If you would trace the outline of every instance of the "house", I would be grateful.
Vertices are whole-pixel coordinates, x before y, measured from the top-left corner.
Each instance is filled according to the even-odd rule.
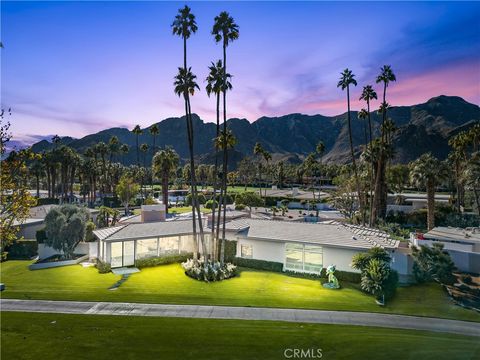
[[[226,223],[226,239],[237,241],[236,257],[282,263],[284,270],[311,273],[319,273],[323,268],[334,263],[339,271],[354,271],[350,266],[352,256],[376,246],[383,246],[392,256],[392,267],[402,275],[408,275],[408,263],[405,258],[405,254],[398,252],[399,242],[381,231],[333,222],[315,223],[301,223],[236,217]],[[191,219],[148,223],[132,223],[93,231],[99,241],[99,258],[114,267],[131,266],[139,259],[174,254],[188,253],[193,251],[193,232]],[[205,238],[208,244],[210,240],[210,228],[205,218]]]
[[[457,268],[462,271],[474,273],[480,273],[480,227],[465,228],[445,227],[435,227],[426,233],[410,233],[410,242],[417,247],[422,245],[431,246],[435,243],[440,243],[444,245],[444,249],[449,253]]]
[[[427,207],[427,193],[394,193],[392,194],[388,194],[387,201],[387,211],[397,212],[410,213],[417,210],[422,209]],[[435,194],[434,198],[435,204],[442,204],[447,205],[451,203],[452,199],[451,195],[445,194]]]

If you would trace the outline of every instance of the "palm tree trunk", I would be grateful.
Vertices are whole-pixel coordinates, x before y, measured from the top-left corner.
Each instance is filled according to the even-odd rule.
[[[215,218],[216,200],[217,192],[218,168],[218,164],[219,150],[217,145],[215,143],[215,156],[214,175],[213,190],[212,215],[211,238],[212,251],[212,256],[214,260],[218,260],[218,251],[217,247],[218,237],[215,236]],[[218,92],[216,95],[216,138],[218,139],[220,132],[220,95]],[[220,202],[219,205],[220,208]]]
[[[223,48],[223,62],[224,68],[223,91],[223,128],[224,132],[223,147],[223,179],[222,177],[223,185],[223,220],[221,246],[220,257],[220,261],[222,265],[224,263],[225,245],[225,238],[226,208],[227,186],[227,171],[228,151],[226,142],[227,140],[226,136],[227,132],[227,121],[226,98],[226,76],[227,72],[226,51],[226,39],[224,35]]]
[[[371,160],[370,179],[369,204],[370,204],[369,225],[371,228],[373,225],[373,191],[375,184],[374,185],[375,180],[374,175],[374,165],[373,156]],[[372,140],[373,142],[372,133],[372,127],[370,109],[370,102],[368,98],[367,99],[367,109],[368,115],[369,129],[370,151],[370,156],[374,155],[373,154],[373,147]]]
[[[363,200],[361,195],[359,182],[356,164],[354,152],[353,141],[352,131],[351,124],[350,105],[349,86],[347,86],[347,106],[348,110],[347,115],[349,135],[350,149],[352,159],[352,163],[354,174],[357,193],[357,198],[359,203],[360,209],[360,211],[362,215],[362,220],[363,224],[365,224],[365,220],[363,212]]]
[[[433,181],[432,180],[428,180],[427,185],[427,223],[428,231],[429,231],[434,228],[435,219],[434,215],[435,209],[435,186]]]
[[[163,203],[165,204],[166,210],[166,214],[168,214],[168,183],[169,181],[168,174],[167,172],[163,174],[162,179],[162,185]]]

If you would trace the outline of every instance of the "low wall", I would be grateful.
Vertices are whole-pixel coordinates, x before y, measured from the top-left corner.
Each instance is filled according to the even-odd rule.
[[[37,270],[51,268],[64,266],[73,265],[77,264],[83,261],[88,260],[89,256],[85,255],[75,260],[69,260],[52,262],[44,263],[35,263],[30,265],[29,268],[31,270]]]

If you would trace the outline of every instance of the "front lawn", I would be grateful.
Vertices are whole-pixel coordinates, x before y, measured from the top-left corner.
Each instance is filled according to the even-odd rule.
[[[140,273],[134,274],[116,290],[107,289],[121,278],[113,274],[99,274],[95,268],[84,268],[79,265],[32,271],[28,270],[29,261],[8,261],[1,264],[1,281],[6,284],[6,290],[0,294],[4,298],[132,302],[246,306],[321,309],[394,313],[480,321],[480,314],[457,306],[452,303],[438,284],[430,284],[399,288],[396,297],[384,307],[376,305],[373,298],[361,292],[357,285],[342,282],[342,290],[329,290],[322,287],[319,281],[293,277],[277,273],[247,269],[242,269],[240,276],[232,279],[210,284],[197,281],[185,276],[179,264],[166,265],[142,269]]]
[[[480,357],[480,345],[478,338],[421,331],[373,328],[369,327],[258,321],[136,317],[26,313],[2,312],[1,333],[1,357],[5,359],[183,359],[229,359],[285,359],[285,353],[291,355],[294,348],[306,350],[311,349],[320,349],[323,359],[433,359],[475,359]]]

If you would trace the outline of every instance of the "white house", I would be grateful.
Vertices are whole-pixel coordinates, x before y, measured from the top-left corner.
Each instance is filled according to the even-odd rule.
[[[387,234],[379,231],[335,222],[315,223],[304,223],[244,218],[237,218],[226,222],[226,239],[237,241],[236,257],[238,257],[282,263],[284,270],[312,273],[319,273],[323,268],[334,263],[340,271],[354,271],[350,266],[352,256],[376,246],[384,247],[392,256],[392,267],[402,275],[407,275],[409,269],[405,254],[399,251],[399,241],[391,239]],[[181,220],[149,223],[132,223],[110,228],[95,230],[94,233],[99,240],[99,258],[104,261],[110,263],[112,267],[133,266],[137,259],[173,254],[193,252],[192,220]],[[205,236],[208,243],[210,239],[210,229],[205,221]]]

